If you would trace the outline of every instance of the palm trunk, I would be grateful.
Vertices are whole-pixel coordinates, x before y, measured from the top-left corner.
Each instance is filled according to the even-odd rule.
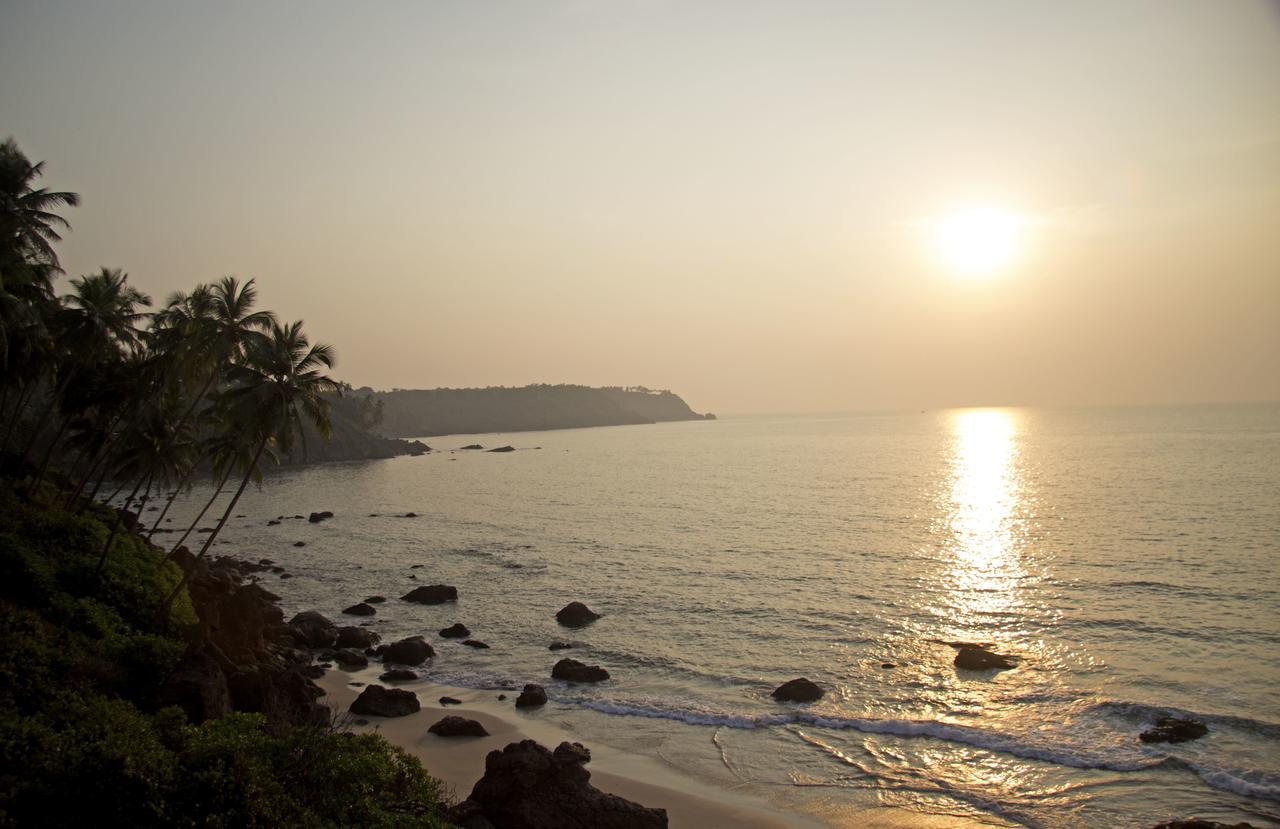
[[[121,508],[117,512],[115,521],[107,540],[102,549],[95,573],[95,577],[100,577],[110,548],[124,520],[124,516],[137,493],[142,488],[144,480],[140,479]],[[148,478],[146,482],[149,490],[150,482]]]
[[[232,469],[229,465],[213,495],[206,504],[166,557],[166,560],[172,559],[184,542],[195,529],[203,518],[207,511],[221,494]]]
[[[63,419],[58,431],[46,450],[38,472],[30,488],[31,493],[34,494],[42,481],[50,463],[54,452],[61,440],[70,422],[70,417],[63,418]]]
[[[16,425],[20,421],[22,412],[25,408],[31,388],[35,383],[24,385],[17,399],[13,413],[8,422],[3,440],[0,444],[0,454],[7,452],[10,440]]]
[[[245,470],[245,474],[240,485],[214,529],[195,558],[196,563],[205,557],[217,536],[226,523],[250,481],[270,437],[264,437],[252,461]],[[196,568],[190,566],[185,568],[183,576],[177,585],[165,600],[160,610],[161,618],[167,618],[169,610],[175,597],[185,588]]]
[[[66,387],[69,383],[71,378],[70,374],[53,388],[48,402],[35,423],[31,434],[22,452],[23,460],[26,461],[44,426]]]
[[[191,477],[194,473],[199,464],[201,457],[197,457],[190,468],[179,481],[173,493],[169,497],[164,508],[157,518],[156,522],[147,535],[147,540],[150,541],[156,530],[163,521],[177,497],[182,491]]]

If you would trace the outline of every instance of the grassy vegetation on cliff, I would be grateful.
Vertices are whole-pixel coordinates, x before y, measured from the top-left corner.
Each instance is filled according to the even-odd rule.
[[[180,579],[178,568],[134,534],[120,535],[101,574],[96,573],[98,552],[109,531],[105,510],[76,515],[30,501],[0,481],[0,749],[0,825],[261,826],[443,826],[434,813],[441,791],[416,760],[379,737],[304,726],[270,729],[262,715],[238,713],[192,726],[179,708],[154,706],[157,690],[190,647],[180,633],[196,619],[185,591],[163,617],[158,615],[170,590]]]

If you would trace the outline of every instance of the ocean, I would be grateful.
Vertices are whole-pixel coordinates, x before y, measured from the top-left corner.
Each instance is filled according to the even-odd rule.
[[[389,597],[371,623],[387,639],[423,633],[438,649],[427,676],[443,684],[499,689],[544,683],[553,703],[533,714],[591,742],[656,758],[684,775],[760,796],[789,811],[824,813],[882,805],[1008,827],[1138,827],[1186,815],[1280,827],[1280,404],[1094,409],[974,409],[850,415],[722,418],[718,421],[425,439],[436,451],[426,456],[281,470],[246,494],[214,552],[274,559],[293,576],[263,578],[291,612],[314,608],[338,620],[342,608],[375,593]],[[1137,734],[1164,715],[1195,716],[1209,725],[1207,737],[1182,744],[1143,744]],[[1020,659],[1015,670],[974,673],[954,667],[954,642],[981,642]],[[551,666],[564,655],[607,668],[613,678],[597,686],[569,686],[549,678]],[[824,699],[804,707],[774,702],[770,690],[801,675],[826,688]],[[423,606],[397,600],[417,584],[456,584],[457,605]],[[604,617],[582,630],[561,628],[553,614],[571,599],[585,602]],[[492,648],[476,651],[434,634],[459,621]],[[198,488],[175,509],[174,528],[193,515],[210,491]],[[332,510],[329,521],[266,520]],[[459,449],[470,443],[517,448],[508,454]],[[555,640],[573,642],[571,651],[548,651]]]

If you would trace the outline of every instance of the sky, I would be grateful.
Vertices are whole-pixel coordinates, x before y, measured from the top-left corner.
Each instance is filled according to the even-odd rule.
[[[46,167],[45,185],[83,195],[60,255],[69,276],[117,266],[155,299],[228,274],[257,279],[262,303],[338,349],[337,377],[359,386],[422,388],[570,382],[675,389],[697,410],[729,414],[1001,405],[1065,406],[1280,399],[1280,4],[1240,0],[883,2],[586,0],[531,2],[0,2],[0,131]],[[939,253],[937,222],[975,207],[1017,218],[1009,263],[975,276]]]

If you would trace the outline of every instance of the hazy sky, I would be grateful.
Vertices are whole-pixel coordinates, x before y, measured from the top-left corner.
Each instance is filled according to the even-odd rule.
[[[46,184],[83,194],[61,256],[70,275],[114,265],[156,298],[227,273],[259,279],[263,303],[337,347],[341,379],[385,388],[569,382],[672,387],[700,411],[821,411],[959,405],[1280,399],[1280,6],[1239,0],[1054,2],[667,2],[663,0],[379,3],[0,2],[0,131],[47,165]],[[983,279],[963,278],[938,257],[928,228],[935,218],[969,206],[997,206],[1027,219],[1015,262]]]

